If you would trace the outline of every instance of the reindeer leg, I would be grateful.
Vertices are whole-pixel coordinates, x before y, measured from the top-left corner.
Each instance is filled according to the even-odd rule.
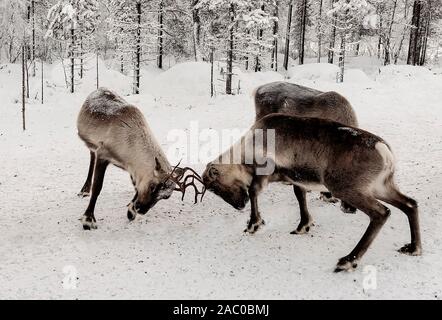
[[[333,203],[335,203],[339,201],[335,197],[334,198],[330,192],[321,192],[320,195],[320,199],[326,202]]]
[[[252,182],[251,186],[249,188],[249,195],[251,203],[251,213],[250,218],[248,222],[247,228],[243,231],[251,234],[255,233],[260,227],[261,226],[265,224],[264,220],[261,218],[260,213],[258,207],[258,196],[259,192],[262,188],[261,183],[260,183],[254,179]]]
[[[91,151],[90,152],[90,161],[88,173],[87,178],[81,190],[78,194],[79,197],[86,197],[90,195],[91,183],[92,178],[94,170],[95,160],[95,153]]]
[[[339,202],[338,201],[338,199],[334,197],[333,197],[332,193],[328,192],[321,192],[320,197],[320,199],[326,202],[333,203]],[[342,212],[346,213],[353,214],[356,212],[356,208],[355,208],[347,203],[346,203],[343,201],[341,201],[341,205],[340,207]]]
[[[393,185],[386,194],[388,194],[378,198],[394,206],[404,212],[407,216],[409,223],[411,235],[411,243],[405,245],[397,251],[406,254],[416,256],[421,255],[422,251],[421,239],[420,232],[418,216],[418,205],[415,200],[404,195]]]
[[[352,214],[356,213],[356,208],[343,201],[341,201],[341,205],[340,207],[342,212]]]
[[[362,193],[356,193],[348,197],[339,197],[365,213],[369,216],[370,222],[367,229],[354,249],[350,253],[350,254],[340,259],[336,267],[335,272],[339,272],[345,270],[349,271],[357,267],[357,263],[364,254],[386,221],[390,214],[390,210],[379,202],[373,197],[365,195]]]
[[[97,199],[101,191],[103,183],[105,172],[109,163],[107,160],[100,159],[97,153],[94,167],[94,171],[92,185],[92,189],[90,201],[88,206],[82,218],[82,223],[85,230],[95,229],[97,228],[96,224],[96,220],[94,216],[94,210]]]
[[[304,234],[308,232],[309,232],[310,228],[313,224],[313,220],[309,212],[308,212],[306,200],[306,191],[302,188],[298,186],[294,185],[293,184],[293,188],[294,192],[299,204],[301,220],[298,226],[295,231],[289,232],[292,234]]]

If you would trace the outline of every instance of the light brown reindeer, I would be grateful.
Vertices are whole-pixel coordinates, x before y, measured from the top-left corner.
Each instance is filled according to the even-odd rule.
[[[295,116],[304,117],[311,117],[332,120],[353,127],[358,127],[358,123],[356,115],[350,103],[345,97],[334,91],[324,92],[296,84],[282,81],[278,81],[259,86],[253,93],[255,105],[256,121],[269,114],[276,113],[282,113]],[[356,209],[345,202],[341,202],[341,210],[346,213],[355,213]],[[321,198],[328,202],[336,202],[329,192],[321,192]]]
[[[280,182],[292,184],[299,203],[301,219],[299,225],[292,233],[299,234],[308,232],[313,221],[308,211],[305,194],[307,190],[329,191],[335,197],[366,213],[370,219],[368,228],[354,249],[346,256],[340,259],[334,271],[349,270],[355,267],[374,239],[390,214],[390,210],[379,201],[380,200],[401,209],[408,218],[411,234],[411,242],[398,251],[411,255],[421,255],[421,247],[417,202],[401,193],[394,182],[395,160],[390,148],[383,139],[366,131],[331,121],[317,118],[303,118],[280,114],[271,114],[257,121],[243,138],[213,162],[208,164],[203,176],[204,183],[207,189],[213,192],[237,209],[243,209],[251,199],[251,215],[245,232],[254,233],[264,224],[258,208],[258,195],[269,182]],[[260,145],[267,164],[272,163],[274,170],[267,174],[257,174],[263,159],[256,159],[256,145]],[[273,150],[267,149],[266,133],[270,130],[274,130],[275,138]],[[239,162],[231,163],[232,154],[240,154]],[[247,154],[246,150],[254,150],[253,155]],[[253,161],[245,161],[251,157]]]
[[[129,220],[134,220],[137,214],[144,214],[160,200],[169,198],[174,190],[183,191],[183,199],[186,188],[193,185],[196,192],[195,199],[199,192],[194,182],[201,179],[191,168],[172,168],[139,109],[128,103],[121,97],[106,88],[100,88],[88,96],[81,109],[77,120],[78,136],[83,140],[90,151],[90,163],[87,179],[79,194],[81,196],[91,196],[89,204],[82,218],[83,228],[88,230],[97,228],[94,210],[97,199],[101,191],[105,172],[110,163],[129,172],[136,192],[134,197],[128,206],[127,216]],[[191,170],[191,175],[185,175]]]

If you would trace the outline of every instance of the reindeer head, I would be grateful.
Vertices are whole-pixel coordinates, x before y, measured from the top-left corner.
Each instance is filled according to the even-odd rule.
[[[136,214],[145,215],[160,199],[168,199],[172,195],[173,191],[182,191],[182,200],[184,199],[186,188],[193,185],[195,192],[195,204],[200,194],[202,200],[205,190],[199,191],[195,184],[195,180],[200,182],[203,184],[201,177],[192,169],[188,167],[182,168],[178,167],[179,163],[171,172],[164,171],[156,158],[155,157],[156,165],[153,175],[148,182],[142,184],[142,190],[137,190],[135,197],[128,206],[128,218],[131,220],[135,218]],[[193,174],[186,174],[190,171]]]
[[[203,174],[203,180],[206,188],[222,198],[225,201],[234,207],[235,209],[242,210],[246,205],[249,200],[248,187],[250,185],[252,177],[243,166],[236,164],[219,164],[209,163],[206,168],[205,172]]]

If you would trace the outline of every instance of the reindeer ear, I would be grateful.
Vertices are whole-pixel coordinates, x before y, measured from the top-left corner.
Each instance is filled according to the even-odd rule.
[[[159,161],[157,157],[155,157],[155,169],[156,171],[160,171],[161,169],[161,163],[160,165]]]
[[[160,175],[161,169],[162,171],[161,165],[157,157],[153,158],[155,159],[155,163],[154,176],[157,177]]]

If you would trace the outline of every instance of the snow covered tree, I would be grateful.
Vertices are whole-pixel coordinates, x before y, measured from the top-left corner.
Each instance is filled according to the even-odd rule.
[[[253,56],[255,61],[255,72],[261,71],[263,65],[270,64],[264,59],[269,55],[265,55],[266,52],[272,52],[275,45],[275,31],[269,31],[274,28],[274,24],[278,20],[272,13],[276,4],[274,1],[261,1],[259,6],[256,8],[250,8],[248,13],[243,13],[242,17],[240,17],[241,22],[240,27],[237,31],[238,44],[237,47],[240,52],[246,57]]]
[[[112,27],[109,31],[109,36],[115,41],[117,51],[120,57],[120,71],[124,73],[126,64],[130,62],[133,73],[133,93],[138,94],[140,89],[141,73],[141,65],[143,61],[152,60],[153,55],[156,55],[157,64],[161,69],[163,65],[164,43],[164,23],[165,1],[161,0],[151,1],[147,2],[139,0],[111,0],[111,14],[110,18]]]
[[[76,56],[80,56],[81,63],[80,68],[80,76],[82,76],[83,68],[82,62],[84,46],[84,38],[94,32],[98,21],[99,14],[97,1],[93,0],[59,0],[56,4],[49,9],[48,16],[49,24],[46,36],[51,38],[70,43],[67,45],[70,62],[70,83],[71,93],[75,92],[75,60]]]
[[[4,0],[0,0],[0,23],[0,38],[1,44],[0,57],[1,59],[1,52],[4,52],[6,60],[11,63],[17,62],[21,55],[24,38],[29,36],[27,21],[27,6],[28,4],[26,0],[12,1]]]
[[[340,72],[337,79],[339,83],[344,81],[344,72],[346,49],[347,45],[352,45],[349,42],[353,33],[360,28],[371,9],[371,5],[365,0],[338,0],[333,4],[333,8],[327,14],[332,17],[335,22],[334,28],[335,27],[340,38],[340,45],[338,49],[332,47],[331,49],[338,53]]]
[[[250,61],[252,57],[255,63],[254,70],[258,71],[262,69],[263,65],[270,65],[271,55],[274,45],[274,36],[271,30],[274,24],[277,19],[273,16],[274,8],[276,4],[275,0],[257,1],[235,0],[201,0],[196,7],[199,11],[200,16],[208,25],[205,37],[206,48],[201,51],[210,52],[210,47],[214,46],[223,48],[226,55],[226,94],[232,94],[232,88],[233,66],[235,61],[242,60],[245,62],[245,70],[249,69]]]
[[[407,64],[417,65],[421,65],[425,64],[428,39],[431,32],[431,23],[434,18],[438,16],[438,12],[437,8],[441,8],[441,1],[435,0],[414,0],[413,7],[411,25],[408,51]]]

